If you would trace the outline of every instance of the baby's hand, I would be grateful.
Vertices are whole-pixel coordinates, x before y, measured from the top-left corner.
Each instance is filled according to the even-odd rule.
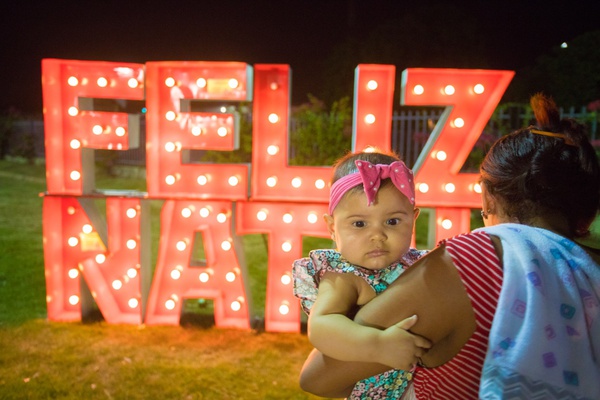
[[[380,363],[391,367],[395,369],[409,370],[416,365],[419,360],[431,346],[431,342],[420,336],[414,335],[407,331],[417,322],[417,316],[414,315],[382,331],[378,345],[378,356],[376,361]]]

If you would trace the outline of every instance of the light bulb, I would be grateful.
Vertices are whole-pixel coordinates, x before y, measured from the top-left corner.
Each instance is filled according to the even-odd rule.
[[[283,243],[281,247],[284,252],[290,252],[292,248],[292,244],[289,242],[287,241]]]
[[[228,272],[225,277],[225,279],[229,282],[234,282],[236,278],[236,276],[234,272]]]
[[[257,220],[261,221],[265,221],[266,220],[268,215],[268,211],[264,209],[258,211],[256,215]]]
[[[231,176],[230,178],[229,176],[228,182],[230,186],[237,186],[239,183],[239,178],[236,176]]]
[[[451,220],[447,219],[443,219],[441,222],[442,229],[443,228],[447,230],[451,229],[453,225]]]
[[[288,274],[290,273],[287,273],[281,276],[281,283],[285,285],[289,285],[290,284],[292,280],[290,275]]]
[[[165,85],[168,87],[172,87],[174,86],[176,82],[174,78],[170,77],[169,77],[165,79]]]
[[[364,119],[365,123],[369,124],[373,124],[374,123],[376,119],[374,115],[372,114],[367,114]]]
[[[199,276],[199,280],[204,283],[208,282],[209,278],[210,280],[210,275],[208,273],[204,272],[201,272]]]
[[[269,187],[274,187],[277,183],[277,177],[273,176],[268,178],[267,177],[266,184]]]
[[[444,190],[448,193],[452,193],[454,192],[456,188],[454,184],[452,183],[448,183],[444,185]]]
[[[106,78],[105,77],[101,77],[97,79],[97,85],[100,87],[106,87],[108,84],[108,82]]]
[[[290,311],[289,305],[285,302],[280,305],[279,310],[280,314],[285,315],[287,315]]]
[[[134,78],[130,78],[128,81],[128,85],[130,88],[134,88],[138,87],[139,83],[139,81],[138,80]]]
[[[453,121],[453,126],[457,128],[462,128],[464,125],[464,121],[461,117],[457,118]]]

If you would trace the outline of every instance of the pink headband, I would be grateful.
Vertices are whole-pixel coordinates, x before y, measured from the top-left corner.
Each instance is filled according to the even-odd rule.
[[[413,178],[413,172],[401,161],[396,161],[388,165],[384,164],[378,164],[374,165],[367,161],[361,160],[356,160],[355,162],[358,172],[346,175],[338,180],[331,186],[330,195],[329,214],[332,215],[335,208],[345,193],[349,190],[361,184],[363,184],[369,207],[374,202],[377,192],[383,179],[390,178],[395,187],[408,198],[411,204],[415,205],[415,192]]]

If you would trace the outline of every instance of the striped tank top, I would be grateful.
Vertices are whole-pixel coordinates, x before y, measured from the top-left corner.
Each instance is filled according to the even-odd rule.
[[[443,365],[433,368],[418,368],[413,381],[415,395],[417,399],[456,399],[465,400],[478,398],[479,385],[488,344],[489,333],[499,298],[503,277],[502,268],[490,237],[486,232],[477,232],[460,235],[443,242],[461,277],[474,309],[476,320],[476,329],[471,337],[455,357]]]

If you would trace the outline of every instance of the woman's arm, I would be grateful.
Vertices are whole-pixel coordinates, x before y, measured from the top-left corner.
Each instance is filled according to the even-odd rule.
[[[358,313],[355,320],[362,324],[383,329],[413,315],[418,315],[418,321],[410,331],[433,341],[433,347],[422,358],[424,364],[431,367],[440,365],[452,358],[466,342],[475,330],[475,318],[471,304],[460,277],[448,254],[442,246],[425,256],[406,271],[384,292],[368,303]],[[378,373],[372,364],[334,362],[312,354],[302,370],[301,379],[303,389],[316,394],[329,393],[339,393],[345,390],[359,379]]]
[[[403,329],[393,326],[387,329],[380,329],[359,325],[347,316],[358,302],[359,297],[370,299],[376,294],[365,280],[353,274],[343,274],[331,272],[326,272],[321,280],[319,287],[319,292],[308,319],[308,338],[314,346],[327,356],[344,361],[376,362],[386,365],[390,368],[409,369],[424,352],[419,347],[430,347],[429,342],[419,337],[415,338]]]

